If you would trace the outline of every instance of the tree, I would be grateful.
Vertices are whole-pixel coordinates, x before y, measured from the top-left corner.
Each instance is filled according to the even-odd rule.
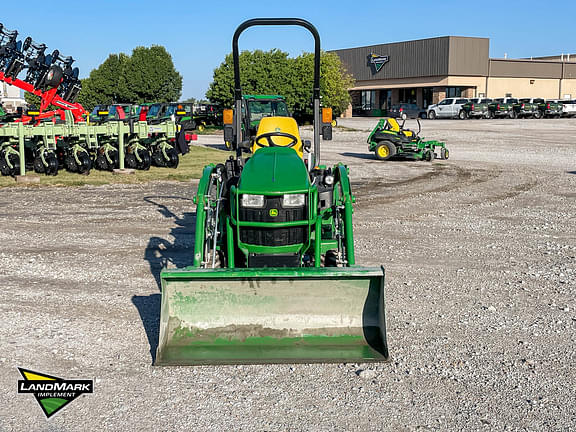
[[[290,110],[299,110],[308,114],[312,113],[313,59],[313,54],[305,53],[296,58],[289,58],[287,53],[274,49],[270,51],[244,51],[239,55],[240,66],[241,84],[244,94],[278,94],[285,97]],[[350,97],[347,89],[353,86],[353,79],[344,69],[338,56],[333,53],[321,52],[321,91],[323,106],[332,107],[337,115],[347,108],[350,101]],[[210,101],[226,107],[231,107],[233,103],[233,91],[234,85],[232,55],[228,54],[221,65],[214,70],[213,80],[206,94]]]
[[[239,56],[241,84],[244,94],[280,94],[286,96],[294,94],[290,85],[292,78],[292,69],[288,53],[274,49],[269,51],[258,50],[241,52]],[[233,104],[234,76],[232,54],[228,54],[222,64],[214,70],[213,80],[206,95],[211,102],[230,108]]]
[[[121,91],[120,85],[122,81],[121,78],[129,58],[126,54],[121,53],[119,54],[111,54],[98,68],[91,71],[89,78],[82,80],[82,89],[79,95],[78,100],[86,109],[91,110],[96,104],[112,104],[125,102],[125,98]]]
[[[138,47],[134,49],[130,58],[126,61],[119,82],[119,88],[124,102],[140,103],[153,102],[174,102],[180,98],[182,87],[182,76],[176,71],[170,55],[164,47],[155,45],[150,47]]]
[[[320,67],[321,71],[320,84],[320,91],[323,106],[332,108],[335,116],[338,116],[347,109],[351,99],[349,94],[348,89],[354,86],[354,80],[352,75],[348,74],[344,68],[338,55],[332,52],[322,52],[321,55]],[[310,102],[312,98],[314,55],[310,53],[304,53],[295,59],[295,74],[300,82],[301,89],[298,93],[298,98],[296,102],[302,107],[305,107],[306,114],[312,114],[312,107]]]

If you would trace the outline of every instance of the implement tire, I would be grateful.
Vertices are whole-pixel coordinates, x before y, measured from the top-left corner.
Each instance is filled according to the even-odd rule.
[[[377,145],[374,151],[375,155],[378,160],[387,160],[393,157],[396,153],[396,146],[392,142],[388,141],[383,141]]]
[[[441,148],[440,155],[440,159],[445,160],[447,160],[449,157],[449,150],[446,148]]]

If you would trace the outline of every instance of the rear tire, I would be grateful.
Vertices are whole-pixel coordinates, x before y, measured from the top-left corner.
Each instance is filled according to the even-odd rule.
[[[48,72],[44,81],[43,87],[48,88],[53,88],[57,87],[61,82],[63,77],[63,73],[62,69],[58,66],[53,65]]]
[[[519,116],[517,116],[517,112],[515,110],[511,110],[513,111],[510,111],[509,116],[510,119],[515,119]]]
[[[139,154],[141,161],[141,162],[136,161],[136,168],[140,170],[144,170],[146,171],[150,169],[151,163],[151,156],[149,151],[147,150],[140,150]]]
[[[391,141],[385,141],[378,144],[374,150],[376,158],[379,160],[387,160],[393,157],[396,153],[396,147]]]
[[[459,115],[460,116],[458,116],[460,120],[464,120],[468,118],[468,116],[465,110],[460,110]]]
[[[543,112],[541,110],[537,110],[534,114],[534,118],[536,119],[540,119],[544,117]]]
[[[431,150],[427,150],[424,154],[424,160],[428,162],[432,162],[435,158],[435,155],[433,151]]]

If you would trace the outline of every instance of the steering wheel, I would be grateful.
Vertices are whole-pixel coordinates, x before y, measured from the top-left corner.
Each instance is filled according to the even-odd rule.
[[[298,138],[294,135],[283,132],[269,132],[260,135],[256,137],[255,141],[257,145],[262,147],[266,146],[260,143],[261,139],[266,139],[269,147],[286,147],[290,148],[295,146],[298,142]],[[280,145],[275,143],[272,139],[274,137],[283,137],[288,138],[292,141],[285,145]]]

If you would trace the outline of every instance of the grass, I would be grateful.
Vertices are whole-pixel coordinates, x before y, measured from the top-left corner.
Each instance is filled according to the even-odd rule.
[[[28,187],[102,185],[115,183],[119,184],[134,184],[152,181],[187,181],[193,178],[199,178],[205,164],[223,162],[228,157],[229,152],[197,146],[191,146],[188,154],[181,156],[179,166],[175,169],[167,168],[151,167],[149,171],[136,170],[134,174],[128,175],[116,175],[111,172],[92,169],[89,175],[82,175],[68,172],[61,169],[57,176],[47,176],[28,171],[27,174],[38,175],[41,183],[31,184],[19,184],[11,177],[0,176],[0,188],[5,187],[23,186]]]

